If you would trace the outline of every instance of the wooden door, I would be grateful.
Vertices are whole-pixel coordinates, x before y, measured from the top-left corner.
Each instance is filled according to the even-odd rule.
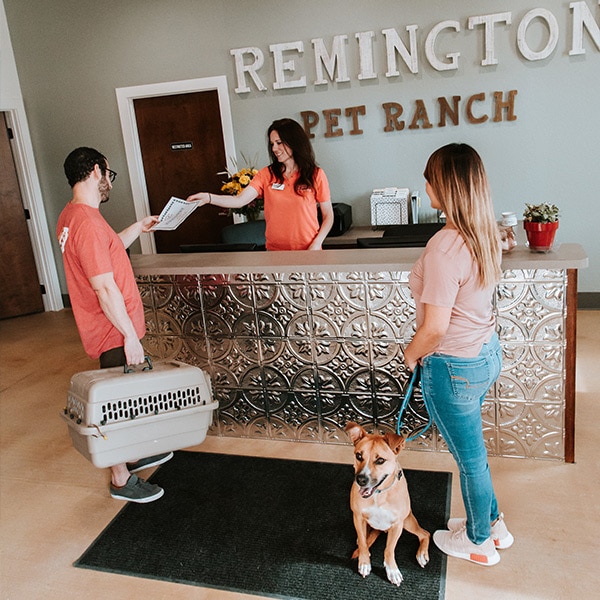
[[[171,196],[185,198],[192,193],[203,191],[218,193],[226,176],[217,174],[226,170],[226,160],[217,90],[134,99],[134,107],[151,213],[158,215]],[[211,205],[199,208],[174,231],[154,233],[157,253],[178,253],[180,244],[219,243],[221,229],[233,222],[223,209]]]
[[[0,318],[5,318],[40,312],[44,310],[41,288],[36,266],[27,223],[27,217],[22,201],[15,164],[10,143],[11,134],[6,121],[6,114],[2,112],[0,116],[0,282]]]

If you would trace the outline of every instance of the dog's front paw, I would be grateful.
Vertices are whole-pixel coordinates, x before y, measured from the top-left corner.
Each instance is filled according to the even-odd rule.
[[[388,580],[393,584],[399,587],[403,580],[403,576],[397,566],[393,567],[393,568],[384,563]]]
[[[358,567],[358,571],[359,573],[363,578],[367,576],[371,573],[371,563],[369,562],[363,563],[359,562]]]
[[[423,552],[423,553],[419,552],[416,556],[417,561],[419,565],[423,568],[427,565],[429,561],[429,557],[427,552]]]

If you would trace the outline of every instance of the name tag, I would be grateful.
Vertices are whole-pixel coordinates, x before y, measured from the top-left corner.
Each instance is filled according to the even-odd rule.
[[[272,189],[275,190],[284,190],[285,188],[285,184],[281,183],[273,183],[272,185]]]

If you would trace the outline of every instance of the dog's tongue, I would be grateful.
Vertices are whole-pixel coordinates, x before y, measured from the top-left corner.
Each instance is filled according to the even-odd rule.
[[[360,487],[359,490],[361,497],[365,498],[369,498],[373,493],[375,488],[373,487]]]

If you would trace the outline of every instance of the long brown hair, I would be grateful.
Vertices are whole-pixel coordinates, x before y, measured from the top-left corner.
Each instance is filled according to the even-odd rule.
[[[295,163],[299,171],[299,175],[294,186],[295,191],[299,194],[304,187],[312,188],[314,185],[314,179],[317,168],[314,152],[309,138],[305,131],[299,123],[289,118],[284,118],[275,121],[271,124],[268,130],[267,135],[268,141],[272,132],[276,131],[282,142],[289,146]],[[278,161],[273,153],[271,145],[269,140],[269,153],[272,161],[268,168],[279,183],[283,183],[283,173],[284,165]]]
[[[453,143],[440,148],[430,156],[423,175],[432,188],[448,222],[458,230],[471,252],[478,266],[480,286],[486,287],[497,283],[501,275],[501,255],[499,233],[495,218],[488,179],[480,156],[473,148],[466,144]]]

